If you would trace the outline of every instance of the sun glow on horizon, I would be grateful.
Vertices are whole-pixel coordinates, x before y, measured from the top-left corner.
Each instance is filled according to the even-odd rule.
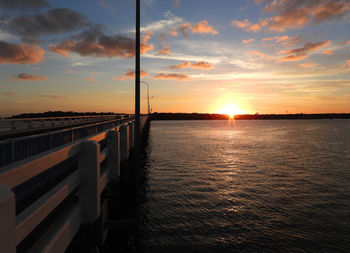
[[[228,115],[231,119],[235,119],[234,118],[235,115],[244,113],[243,111],[236,106],[232,104],[226,104],[225,106],[224,104],[224,108],[223,106],[219,111],[220,114],[224,114]]]

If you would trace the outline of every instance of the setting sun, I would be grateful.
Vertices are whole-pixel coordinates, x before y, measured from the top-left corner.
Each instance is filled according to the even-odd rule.
[[[242,110],[241,110],[234,105],[230,104],[226,104],[222,109],[220,109],[219,113],[222,114],[230,115],[228,116],[231,118],[235,118],[233,117],[237,114],[242,114]]]

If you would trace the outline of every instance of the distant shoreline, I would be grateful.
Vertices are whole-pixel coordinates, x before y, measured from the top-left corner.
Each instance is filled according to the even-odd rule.
[[[350,113],[326,113],[324,114],[249,114],[235,115],[234,118],[236,120],[291,120],[314,119],[350,119]],[[219,114],[212,114],[190,113],[154,113],[150,116],[152,120],[228,120],[231,118],[227,115]]]

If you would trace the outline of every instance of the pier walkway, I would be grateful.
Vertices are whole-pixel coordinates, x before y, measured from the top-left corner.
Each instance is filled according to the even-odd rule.
[[[108,214],[104,197],[106,187],[111,182],[117,183],[120,179],[120,167],[122,162],[127,160],[134,146],[135,122],[133,118],[125,118],[99,124],[88,125],[83,128],[63,130],[58,133],[46,133],[34,138],[29,137],[10,143],[11,156],[10,160],[2,144],[2,163],[6,165],[0,167],[0,246],[2,252],[12,253],[17,252],[65,252],[80,228],[84,226],[93,231],[98,235],[97,244],[103,244],[108,230],[105,225],[108,218]],[[141,116],[140,121],[140,131],[144,130],[149,122],[148,116]],[[20,149],[26,150],[27,146],[35,148],[26,155],[21,156]],[[36,143],[44,143],[39,149]],[[29,140],[30,144],[22,144]]]

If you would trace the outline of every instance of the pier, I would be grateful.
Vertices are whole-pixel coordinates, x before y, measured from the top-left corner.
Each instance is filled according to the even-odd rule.
[[[0,172],[0,246],[3,252],[65,252],[69,247],[81,249],[91,249],[103,247],[108,234],[109,227],[123,227],[135,224],[135,210],[131,210],[133,203],[127,203],[125,207],[117,200],[116,191],[121,187],[133,190],[134,185],[124,186],[129,183],[127,177],[138,173],[133,171],[142,163],[133,153],[137,128],[141,132],[141,136],[146,136],[149,125],[149,117],[144,115],[139,118],[140,126],[135,126],[136,122],[133,117],[112,120],[102,123],[88,124],[77,129],[60,130],[59,135],[52,132],[33,136],[22,137],[27,141],[25,145],[16,145],[16,140],[8,141],[3,141]],[[24,156],[19,156],[30,146],[34,150]],[[118,210],[124,212],[124,216],[117,216]],[[136,189],[131,194],[135,195]],[[122,219],[117,217],[128,217]]]

